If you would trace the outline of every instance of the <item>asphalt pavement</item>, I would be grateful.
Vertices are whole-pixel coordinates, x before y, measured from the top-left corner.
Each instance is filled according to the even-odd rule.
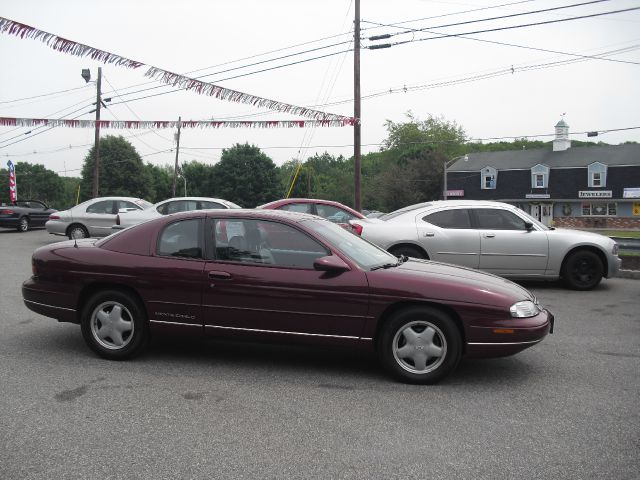
[[[22,305],[20,285],[31,274],[30,254],[39,246],[58,240],[41,230],[21,233],[0,229],[0,479],[213,479],[217,478],[358,479],[426,478],[449,479],[639,479],[640,463],[640,280],[617,278],[605,281],[592,292],[569,291],[554,283],[526,284],[556,316],[555,333],[538,345],[512,357],[478,361],[464,360],[452,376],[436,386],[408,386],[387,378],[371,355],[346,350],[158,337],[141,357],[124,363],[99,359],[84,345],[79,327],[39,316]]]

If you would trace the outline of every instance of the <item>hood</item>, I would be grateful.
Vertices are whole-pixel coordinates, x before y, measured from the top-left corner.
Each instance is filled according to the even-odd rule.
[[[517,301],[528,300],[535,301],[535,296],[523,287],[507,279],[473,269],[433,261],[416,259],[412,258],[397,267],[366,272],[371,284],[379,288],[383,285],[392,285],[391,289],[398,291],[394,294],[404,298],[411,297],[432,300],[445,300],[453,302],[480,304],[507,308]]]
[[[578,240],[583,242],[601,245],[604,245],[615,242],[609,237],[598,233],[580,230],[561,228],[556,228],[545,232],[549,235],[564,236],[568,236],[575,241]]]

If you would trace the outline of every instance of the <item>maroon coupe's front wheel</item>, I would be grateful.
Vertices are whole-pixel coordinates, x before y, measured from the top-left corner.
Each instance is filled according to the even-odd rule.
[[[385,368],[394,376],[400,380],[408,383],[425,384],[433,384],[454,370],[460,360],[462,349],[462,342],[461,337],[456,326],[450,317],[440,310],[430,307],[411,307],[398,312],[384,325],[378,346],[379,356]]]

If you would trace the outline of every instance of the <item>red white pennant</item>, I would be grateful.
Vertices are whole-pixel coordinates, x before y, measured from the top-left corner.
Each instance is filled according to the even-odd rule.
[[[352,125],[348,120],[279,120],[257,121],[208,121],[181,121],[181,128],[300,128],[323,127],[342,127]],[[42,126],[76,128],[95,128],[95,120],[55,119],[0,117],[0,126],[23,127],[38,127]],[[114,121],[110,120],[101,120],[99,124],[101,129],[154,129],[177,128],[178,121],[155,120],[151,121],[123,120]]]
[[[342,122],[346,125],[355,125],[355,118],[320,111],[273,100],[229,89],[223,87],[152,66],[64,38],[0,16],[0,32],[16,36],[23,39],[27,38],[41,41],[56,51],[80,57],[87,57],[100,62],[130,68],[148,67],[145,76],[158,80],[163,83],[183,88],[204,95],[214,96],[219,99],[237,103],[248,104],[267,109],[301,116],[315,120]]]

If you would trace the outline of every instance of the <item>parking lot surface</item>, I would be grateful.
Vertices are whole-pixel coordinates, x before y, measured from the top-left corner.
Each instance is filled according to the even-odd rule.
[[[515,356],[490,360],[464,360],[453,375],[435,386],[403,385],[387,377],[370,354],[345,350],[162,337],[154,339],[144,354],[133,361],[115,362],[98,359],[85,345],[78,326],[56,322],[29,311],[22,302],[20,285],[31,273],[30,256],[35,248],[64,238],[51,236],[42,230],[22,233],[0,229],[0,479],[353,478],[560,479],[637,479],[640,468],[640,280],[618,278],[605,281],[592,292],[568,291],[553,283],[526,284],[556,316],[555,333],[538,345]]]

